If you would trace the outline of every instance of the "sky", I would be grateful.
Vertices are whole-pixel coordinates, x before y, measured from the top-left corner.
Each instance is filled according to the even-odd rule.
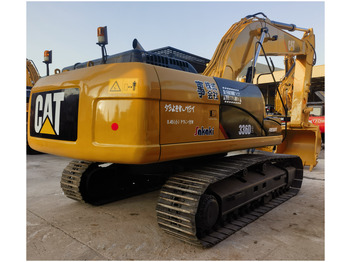
[[[210,59],[222,37],[230,27],[244,17],[261,11],[272,20],[287,23],[292,23],[305,28],[313,28],[316,38],[317,65],[325,64],[324,34],[325,28],[325,2],[281,2],[277,1],[269,2],[260,1],[226,2],[109,2],[34,2],[28,1],[26,5],[26,57],[34,61],[41,76],[46,75],[46,65],[42,62],[44,50],[52,50],[53,56],[53,62],[50,66],[50,75],[57,68],[62,69],[63,67],[90,60],[100,58],[102,52],[97,44],[97,26],[108,26],[108,38],[107,53],[111,55],[132,49],[132,41],[136,37],[146,51],[162,47],[170,46]],[[276,66],[282,66],[283,57],[279,59]],[[301,37],[302,33],[297,31],[296,36]]]

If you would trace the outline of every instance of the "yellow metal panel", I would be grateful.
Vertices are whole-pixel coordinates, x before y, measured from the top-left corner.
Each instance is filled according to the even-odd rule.
[[[158,75],[161,87],[161,101],[177,101],[194,103],[213,104],[220,104],[220,96],[218,88],[215,81],[212,77],[208,77],[197,74],[189,73],[181,71],[169,69],[161,67],[155,67]],[[197,81],[203,84],[206,93],[201,96],[199,93],[199,89],[197,85]],[[211,90],[211,93],[207,92],[206,83],[213,85],[209,87],[213,87],[215,86],[218,90]],[[217,99],[214,98],[214,92],[217,96],[216,97]]]
[[[200,104],[192,103],[187,103],[172,101],[165,102],[161,101],[160,106],[160,113],[162,121],[161,130],[160,129],[161,144],[188,142],[210,140],[216,140],[219,136],[219,106],[217,105]],[[201,134],[205,132],[206,130],[208,134]]]
[[[112,100],[101,100],[97,101],[96,106],[93,126],[93,142],[101,146],[136,145],[146,145],[159,144],[159,101],[155,100],[128,99]]]
[[[79,88],[79,109],[77,135],[77,141],[66,141],[55,139],[53,134],[52,139],[35,137],[30,137],[29,141],[31,146],[37,150],[68,157],[91,161],[133,164],[144,164],[203,155],[214,154],[247,148],[277,144],[281,142],[282,136],[235,139],[223,139],[219,126],[220,108],[220,94],[214,78],[138,63],[121,64],[101,65],[55,75],[44,80],[39,80],[34,92],[45,92],[51,90],[71,88]],[[204,93],[200,92],[203,84],[206,88]]]
[[[52,139],[33,137],[29,136],[29,144],[37,150],[63,156],[91,161],[138,164],[157,162],[160,154],[159,137],[159,108],[160,88],[157,76],[153,66],[140,63],[120,63],[95,66],[62,73],[38,80],[33,92],[43,92],[53,90],[71,88],[79,88],[79,101],[78,132],[76,141],[69,141],[57,140],[53,135]],[[121,85],[121,91],[111,92],[116,81]],[[113,130],[112,124],[118,124],[117,130]]]
[[[93,143],[85,144],[80,140],[74,142],[55,140],[53,140],[31,137],[30,142],[31,147],[35,146],[36,150],[61,156],[77,159],[99,162],[106,163],[137,164],[144,164],[157,162],[159,159],[160,149],[159,144],[155,145],[143,145],[139,146],[121,145],[110,146]],[[115,157],[119,155],[119,158]]]
[[[161,161],[167,161],[176,159],[185,158],[215,154],[238,150],[263,146],[279,144],[282,140],[282,136],[271,136],[267,137],[248,138],[236,139],[231,139],[211,141],[198,142],[163,145],[161,147]]]
[[[33,92],[39,92],[53,90],[60,88],[65,88],[80,87],[80,93],[92,98],[100,98],[111,97],[125,98],[129,97],[138,98],[143,98],[160,99],[160,89],[157,76],[153,66],[151,65],[140,63],[118,63],[112,64],[100,65],[72,71],[67,71],[62,73],[39,79]],[[121,81],[120,85],[123,89],[119,91],[112,92],[115,81]],[[123,88],[130,83],[131,83],[132,88]],[[133,84],[134,80],[136,84],[134,88]]]
[[[220,97],[219,90],[213,78],[164,68],[160,67],[156,67],[157,73],[159,77],[161,88],[160,119],[160,144],[166,144],[188,142],[215,140],[219,138],[219,111]]]

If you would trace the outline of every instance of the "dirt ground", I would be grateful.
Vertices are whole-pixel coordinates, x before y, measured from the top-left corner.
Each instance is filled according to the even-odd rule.
[[[159,191],[144,194],[98,207],[79,203],[65,197],[60,188],[60,180],[61,172],[71,159],[59,157],[47,154],[27,155],[27,230],[26,234],[27,260],[325,260],[325,199],[324,195],[325,185],[324,159],[320,159],[318,164],[311,173],[305,167],[303,185],[299,194],[263,216],[212,248],[204,249],[192,246],[174,239],[162,231],[157,224],[155,209]]]

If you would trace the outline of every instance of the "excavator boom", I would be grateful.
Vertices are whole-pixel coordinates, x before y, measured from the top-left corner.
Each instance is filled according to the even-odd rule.
[[[235,80],[250,61],[252,66],[248,68],[247,75],[245,81],[252,82],[254,77],[255,67],[257,60],[260,55],[271,56],[283,56],[288,58],[289,64],[286,69],[287,74],[284,80],[280,84],[276,93],[275,104],[275,109],[280,115],[289,120],[285,125],[283,144],[277,147],[277,152],[281,153],[294,154],[299,155],[303,160],[304,165],[309,165],[311,170],[317,163],[317,157],[321,147],[321,136],[318,127],[309,122],[309,114],[312,108],[307,107],[308,96],[310,91],[312,70],[314,64],[315,44],[315,36],[312,29],[301,28],[294,25],[269,20],[264,14],[260,13],[254,15],[245,17],[231,27],[223,37],[220,42],[211,60],[203,74],[207,76],[220,77]],[[297,30],[304,32],[304,36],[300,39],[288,33],[284,30],[292,31]],[[264,18],[257,17],[258,14],[265,16]]]
[[[226,33],[221,40],[203,75],[227,78],[227,79],[236,80],[238,76],[249,62],[255,57],[256,53],[255,47],[264,33],[263,45],[266,55],[271,56],[280,56],[291,55],[293,56],[305,54],[306,50],[306,42],[282,30],[278,27],[279,23],[275,22],[272,23],[270,20],[247,16],[240,21],[232,25],[230,29]]]

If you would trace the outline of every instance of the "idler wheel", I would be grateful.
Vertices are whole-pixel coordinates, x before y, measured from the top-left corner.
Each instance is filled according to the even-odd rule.
[[[213,195],[204,194],[203,196],[202,194],[198,207],[196,217],[196,224],[197,228],[201,231],[210,229],[214,226],[218,219],[219,215],[219,205],[216,199]]]

